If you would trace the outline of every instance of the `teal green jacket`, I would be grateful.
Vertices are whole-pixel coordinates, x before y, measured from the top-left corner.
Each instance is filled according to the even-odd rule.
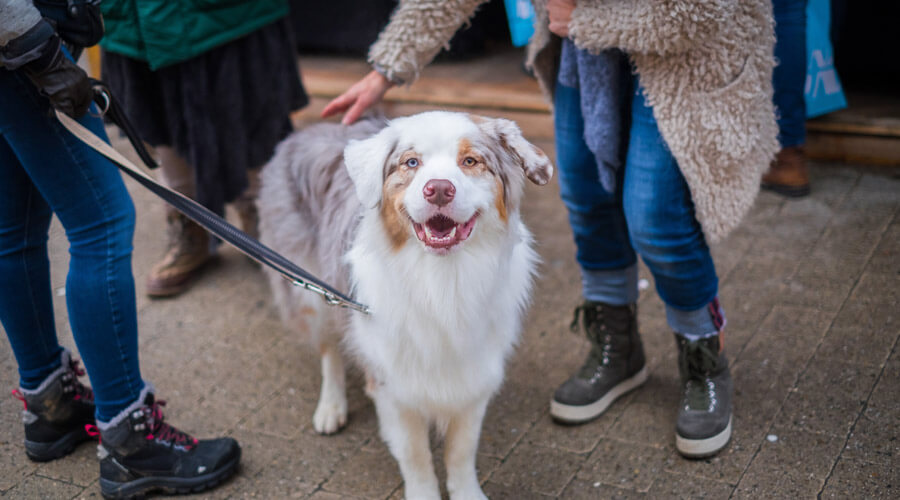
[[[287,15],[289,8],[287,0],[103,0],[101,4],[105,26],[105,35],[100,44],[105,50],[148,62],[151,69],[156,69],[191,58],[211,49],[248,34]]]

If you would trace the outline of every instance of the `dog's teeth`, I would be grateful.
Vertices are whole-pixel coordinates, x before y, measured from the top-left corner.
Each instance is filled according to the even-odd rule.
[[[447,237],[449,239],[451,239],[455,237],[457,229],[457,226],[454,226],[451,231]]]
[[[426,225],[424,225],[424,230],[428,239],[432,239],[433,237],[433,236],[428,226]]]

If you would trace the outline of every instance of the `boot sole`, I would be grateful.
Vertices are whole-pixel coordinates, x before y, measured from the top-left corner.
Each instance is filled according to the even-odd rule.
[[[204,475],[188,478],[151,476],[127,482],[117,482],[101,478],[99,480],[102,496],[106,499],[139,499],[152,492],[161,492],[168,495],[178,495],[203,492],[216,486],[230,477],[236,472],[241,456],[240,450],[235,457],[219,469]]]
[[[587,405],[578,406],[564,404],[551,399],[550,415],[556,420],[565,423],[580,423],[589,421],[598,417],[618,398],[643,384],[647,380],[649,373],[646,364],[639,372],[615,386],[600,399]]]
[[[92,439],[85,431],[79,429],[69,433],[57,440],[50,443],[30,441],[26,439],[24,442],[26,455],[29,459],[35,462],[45,462],[57,459],[65,456],[73,452],[78,445]]]
[[[210,255],[206,260],[184,273],[180,279],[164,284],[152,284],[148,281],[145,287],[146,295],[151,298],[170,298],[181,294],[191,287],[194,283],[205,271],[207,266],[210,265],[214,257]]]
[[[727,445],[730,439],[732,432],[732,421],[730,417],[727,427],[717,435],[708,438],[700,439],[690,439],[682,437],[676,433],[676,449],[684,456],[688,458],[704,458],[715,454]]]

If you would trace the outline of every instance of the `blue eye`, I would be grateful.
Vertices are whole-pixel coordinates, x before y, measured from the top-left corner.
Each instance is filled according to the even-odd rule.
[[[410,168],[415,168],[419,166],[419,160],[416,158],[409,158],[405,163],[406,166]]]

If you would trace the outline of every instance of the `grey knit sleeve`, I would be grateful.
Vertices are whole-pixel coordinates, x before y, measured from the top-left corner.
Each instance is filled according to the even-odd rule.
[[[42,19],[39,11],[35,8],[30,0],[0,0],[0,46],[4,46],[11,40],[17,38],[25,33],[35,26]]]
[[[569,35],[578,47],[595,53],[610,48],[618,48],[627,52],[665,54],[681,53],[716,39],[732,19],[739,6],[739,0],[579,0],[569,23]]]
[[[393,82],[398,84],[411,83],[416,80],[420,72],[450,40],[455,32],[469,19],[484,0],[402,0],[391,16],[390,22],[382,31],[374,44],[370,47],[368,60],[380,73]]]

